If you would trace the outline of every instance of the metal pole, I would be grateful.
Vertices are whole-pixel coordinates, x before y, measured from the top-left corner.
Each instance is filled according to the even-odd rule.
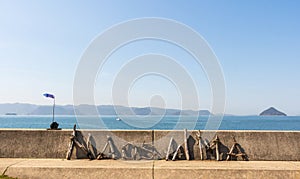
[[[54,115],[55,103],[55,99],[54,97],[53,109],[52,114],[53,112],[52,124],[54,121]]]

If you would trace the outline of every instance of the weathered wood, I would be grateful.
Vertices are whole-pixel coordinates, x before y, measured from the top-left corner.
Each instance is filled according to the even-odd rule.
[[[109,145],[111,154],[111,158],[113,159],[117,158],[115,156],[115,152],[112,142],[112,138],[109,136],[107,136],[107,141]]]
[[[105,144],[105,145],[100,153],[97,154],[97,160],[99,160],[105,158],[105,157],[104,153],[108,145],[107,141]]]
[[[126,147],[124,145],[121,149],[122,156],[123,157],[121,158],[126,160],[127,158],[126,151]]]
[[[90,156],[89,158],[93,159],[97,157],[96,156],[94,152],[93,146],[91,142],[91,137],[92,137],[90,133],[88,133],[87,144],[87,149]]]
[[[227,162],[229,159],[230,159],[233,154],[233,150],[236,148],[236,144],[237,144],[235,139],[233,136],[233,139],[234,143],[230,149],[230,150],[226,159]]]
[[[178,146],[173,156],[172,161],[175,161],[176,160],[176,156],[177,156],[179,151],[181,147],[181,145],[178,145]]]
[[[89,153],[88,149],[83,145],[80,143],[76,137],[74,137],[73,140],[74,144],[79,148],[89,157],[88,153],[89,155]]]
[[[215,142],[216,148],[216,160],[219,161],[220,159],[219,146],[219,139],[217,135],[216,136]]]
[[[184,149],[186,157],[186,160],[190,160],[189,152],[188,147],[188,140],[187,142],[188,138],[187,133],[187,129],[184,129]]]
[[[134,147],[134,145],[130,143],[126,143],[128,144],[123,145],[121,149],[122,153],[122,159],[127,160],[133,160],[134,159],[134,155],[135,155],[131,150],[131,157],[130,157],[125,153],[128,152],[127,149],[128,148],[130,147],[132,150]]]
[[[137,160],[138,149],[135,145],[134,147],[134,151],[133,158],[135,160]]]
[[[74,124],[72,135],[72,138],[71,136],[68,150],[66,157],[67,160],[70,160],[73,152],[74,146],[73,138],[76,137],[76,124]]]
[[[202,142],[200,141],[202,140],[201,135],[201,131],[199,130],[197,134],[195,135],[197,135],[199,148],[200,154],[200,160],[203,160],[204,157],[203,156]]]
[[[166,161],[168,161],[169,160],[170,152],[173,141],[173,137],[171,137],[168,148],[166,156]]]

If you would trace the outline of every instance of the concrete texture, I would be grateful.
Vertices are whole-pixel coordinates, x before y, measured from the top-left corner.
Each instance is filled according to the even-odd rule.
[[[224,161],[225,160],[230,149],[234,142],[233,143],[232,137],[235,137],[236,141],[248,156],[249,160],[256,161],[300,161],[300,132],[268,131],[201,131],[202,139],[202,144],[205,139],[209,142],[214,139],[217,134],[221,143],[220,147],[221,157]],[[184,140],[183,139],[184,134],[183,131],[154,131],[154,141],[156,149],[163,155],[165,156],[169,143],[171,137],[173,137],[177,145],[183,145]],[[189,148],[190,152],[190,158],[196,160],[200,159],[200,154],[196,135],[197,131],[188,131],[190,136],[188,139]]]
[[[7,168],[6,172],[1,174],[22,179],[31,178],[113,178],[256,178],[254,179],[263,178],[300,178],[300,162],[274,161],[231,161],[227,162],[207,161],[153,161],[134,161],[112,160],[96,160],[90,161],[85,159],[68,161],[61,159],[8,159],[2,158],[0,161],[0,168]]]
[[[250,161],[300,161],[300,131],[297,132],[291,131],[225,131],[202,131],[202,139],[210,141],[218,134],[221,144],[220,149],[221,153],[221,157],[224,161],[229,150],[233,144],[232,135],[236,140],[247,155]],[[65,158],[67,152],[72,130],[51,131],[43,130],[28,130],[0,129],[0,158]],[[121,158],[121,150],[122,146],[129,142],[137,146],[141,146],[143,142],[154,146],[152,150],[156,150],[165,158],[171,135],[173,137],[176,145],[183,144],[183,131],[172,131],[154,130],[136,131],[132,130],[128,131],[122,130],[109,131],[93,130],[82,130],[77,132],[79,139],[84,145],[89,133],[92,135],[91,141],[94,147],[94,153],[97,154],[102,150],[107,140],[107,136],[111,136],[113,143],[117,158]],[[199,160],[199,150],[196,135],[196,131],[188,131],[189,135],[188,141],[191,160]],[[75,149],[72,158],[87,158],[80,149]],[[132,149],[128,151],[129,155],[133,152]],[[210,157],[213,161],[214,156]]]
[[[36,130],[13,130],[8,129],[6,130],[0,130],[0,140],[1,138],[0,147],[0,157],[3,158],[65,158],[68,146],[71,131],[58,131]]]

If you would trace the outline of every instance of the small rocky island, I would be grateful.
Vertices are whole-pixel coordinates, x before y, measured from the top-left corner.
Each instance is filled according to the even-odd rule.
[[[279,111],[273,107],[268,108],[267,110],[265,110],[258,115],[262,116],[288,116],[286,114],[280,111]]]

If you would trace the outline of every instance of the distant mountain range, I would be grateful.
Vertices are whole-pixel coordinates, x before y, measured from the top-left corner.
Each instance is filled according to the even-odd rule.
[[[116,106],[110,105],[101,105],[97,106],[89,105],[80,105],[76,106],[70,105],[56,105],[55,110],[55,115],[74,115],[74,109],[78,115],[98,115],[98,111],[100,115],[114,115],[118,114],[123,115],[199,115],[211,115],[210,111],[206,110],[193,111],[193,110],[166,109],[152,107],[143,107],[145,108],[135,107]],[[44,105],[38,105],[22,103],[7,103],[5,104],[0,104],[0,115],[10,114],[15,113],[18,115],[52,115],[52,106]]]

